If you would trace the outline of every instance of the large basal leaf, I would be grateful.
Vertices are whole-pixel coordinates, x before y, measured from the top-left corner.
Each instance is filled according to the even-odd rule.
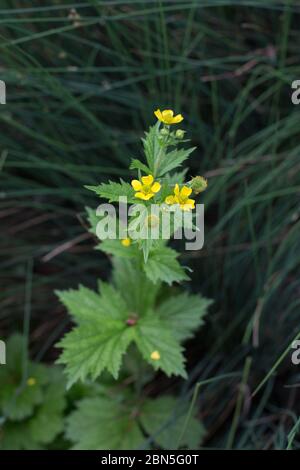
[[[170,332],[168,326],[161,322],[153,313],[142,319],[138,322],[135,328],[135,342],[144,359],[156,370],[161,369],[167,376],[178,375],[186,378],[187,376],[184,365],[185,361],[180,344]],[[159,353],[160,358],[157,360],[153,360],[151,356],[154,351]]]
[[[161,287],[161,283],[158,282],[155,284],[149,279],[143,271],[138,263],[135,263],[130,260],[114,258],[113,261],[113,282],[116,286],[118,290],[122,292],[122,295],[125,300],[129,310],[136,313],[141,314],[145,313],[154,306],[156,299]]]
[[[175,336],[180,342],[192,336],[194,331],[203,323],[203,318],[206,313],[208,308],[212,301],[199,295],[189,295],[188,292],[169,297],[158,306],[156,311],[160,318],[172,329]]]
[[[66,438],[73,443],[73,449],[80,450],[131,450],[148,449],[151,441],[154,448],[175,449],[180,438],[180,448],[185,447],[197,449],[202,439],[204,432],[201,422],[192,417],[187,421],[188,404],[180,402],[173,397],[167,396],[156,399],[147,399],[141,402],[135,402],[132,396],[129,401],[124,401],[122,396],[115,397],[100,396],[82,399],[78,404],[77,408],[67,419]]]
[[[191,449],[198,449],[204,434],[204,429],[200,421],[192,417],[186,422],[188,407],[186,403],[182,403],[171,396],[164,396],[156,399],[148,399],[143,406],[140,415],[140,420],[144,429],[149,435],[153,441],[161,447],[170,450],[175,448],[180,438],[179,447],[187,447]],[[181,433],[185,428],[185,433]]]
[[[89,322],[94,321],[99,322],[108,320],[125,318],[127,309],[126,305],[119,292],[115,290],[112,286],[101,283],[101,290],[100,294],[83,286],[79,286],[79,289],[75,290],[71,289],[67,291],[57,291],[56,293],[61,301],[76,320],[78,322]]]
[[[105,322],[95,322],[88,324],[83,324],[75,328],[62,339],[58,346],[63,348],[63,352],[58,361],[58,363],[64,364],[66,373],[68,377],[68,387],[78,380],[84,380],[90,375],[94,381],[105,369],[111,373],[115,379],[117,379],[121,364],[122,357],[133,338],[133,330],[127,327],[126,323],[119,320],[108,320]]]
[[[139,448],[143,443],[145,439],[139,426],[133,409],[115,400],[104,397],[83,399],[79,404],[77,410],[73,412],[67,421],[66,437],[74,444],[74,449],[85,450],[134,450]]]

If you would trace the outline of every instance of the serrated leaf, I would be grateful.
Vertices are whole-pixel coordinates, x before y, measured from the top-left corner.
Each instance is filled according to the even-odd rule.
[[[146,158],[149,168],[152,174],[153,172],[154,174],[155,162],[159,153],[162,149],[159,143],[158,136],[159,123],[158,121],[155,125],[150,127],[148,132],[145,133],[146,137],[142,140],[145,154]]]
[[[62,339],[58,345],[63,348],[63,352],[58,361],[66,366],[65,371],[68,377],[68,387],[78,380],[83,380],[90,376],[94,380],[105,370],[111,373],[114,378],[118,378],[122,357],[133,338],[133,331],[128,327],[124,321],[116,320],[107,320],[104,322],[95,322],[88,324],[82,324],[75,328]]]
[[[42,387],[47,381],[47,368],[42,365],[33,363],[28,359],[27,354],[23,349],[23,336],[16,334],[9,338],[7,342],[7,364],[0,368],[0,411],[8,418],[14,420],[21,420],[31,415],[35,406],[42,401]],[[27,362],[27,371],[28,377],[33,377],[35,380],[35,386],[28,386],[26,382],[27,378],[23,376],[23,364]],[[24,359],[24,353],[26,356]]]
[[[28,433],[28,427],[26,421],[16,422],[6,422],[4,425],[0,426],[0,450],[37,450],[41,449],[41,446],[33,440],[30,433]]]
[[[172,284],[172,282],[178,282],[190,279],[187,275],[184,270],[176,259],[178,255],[176,251],[168,247],[160,247],[150,252],[149,257],[143,268],[147,276],[155,283],[158,281],[163,281],[169,284]]]
[[[148,399],[143,406],[140,416],[140,420],[143,427],[155,442],[161,447],[169,450],[176,449],[176,443],[180,437],[185,424],[186,417],[188,410],[187,404],[180,402],[171,396],[165,396],[155,399]],[[188,422],[179,447],[187,447],[191,449],[198,449],[204,434],[204,429],[200,421],[191,416]]]
[[[95,235],[96,237],[96,229],[97,225],[100,220],[100,218],[96,215],[96,211],[93,209],[89,207],[85,207],[85,209],[87,213],[87,217],[90,227],[89,231]]]
[[[145,313],[154,306],[158,293],[161,287],[161,283],[154,284],[146,275],[141,269],[139,264],[127,259],[121,259],[113,258],[113,282],[118,290],[122,292],[122,296],[125,300],[129,310],[136,313]]]
[[[66,437],[75,444],[73,448],[79,450],[134,450],[139,448],[144,441],[144,438],[132,409],[128,409],[122,404],[111,398],[101,397],[84,399],[78,405],[77,410],[73,412],[67,420]]]
[[[175,336],[180,342],[192,336],[194,331],[203,323],[203,318],[206,313],[208,308],[212,301],[199,295],[190,295],[187,293],[171,296],[157,307],[157,313],[162,320],[172,329]]]
[[[54,374],[55,370],[53,367],[51,370],[51,382],[45,392],[42,403],[35,412],[34,416],[29,420],[28,429],[34,441],[44,445],[50,443],[63,429],[64,424],[63,419],[63,411],[65,407],[65,383],[60,372]]]
[[[126,315],[126,306],[120,294],[111,286],[106,286],[103,282],[103,294],[102,296],[96,292],[83,286],[79,286],[79,290],[57,291],[56,293],[61,301],[77,321],[78,322],[89,322],[93,321],[98,322],[105,322],[106,320],[119,319]],[[109,295],[104,295],[107,291],[109,289]]]
[[[36,450],[41,449],[43,445],[50,443],[63,428],[63,411],[65,404],[64,393],[65,395],[65,384],[61,372],[57,368],[42,366],[45,370],[48,379],[46,384],[42,387],[42,399],[40,403],[31,408],[31,415],[25,417],[21,420],[15,421],[6,416],[5,420],[0,426],[0,449],[9,450],[17,450],[21,449],[30,450]],[[28,390],[33,389],[36,385],[27,387]]]
[[[23,385],[21,377],[19,379],[19,383],[9,382],[5,384],[1,383],[0,400],[0,406],[5,416],[12,420],[18,421],[30,416],[33,412],[35,406],[41,403],[43,398],[42,387],[46,379],[46,371],[43,365],[39,365],[29,364],[28,371],[31,377],[33,377],[36,382],[34,386],[28,386],[26,382]]]
[[[139,255],[139,250],[136,244],[132,244],[128,247],[124,247],[121,242],[121,240],[112,240],[106,239],[108,240],[104,240],[98,245],[97,249],[101,250],[107,254],[119,257],[126,258],[135,258]]]
[[[151,172],[150,168],[146,165],[141,162],[140,160],[134,159],[133,159],[130,165],[130,169],[137,169],[142,171],[146,173],[146,174],[150,174]]]
[[[164,371],[167,376],[178,375],[185,378],[187,377],[184,365],[185,359],[182,353],[182,348],[180,344],[170,332],[169,328],[162,322],[157,319],[153,313],[145,318],[140,319],[135,328],[135,341],[140,352],[145,360],[156,370],[160,369]],[[159,352],[160,359],[156,360],[152,360],[151,356],[154,351]]]
[[[128,182],[121,181],[121,183],[111,182],[108,183],[103,183],[97,186],[84,186],[89,190],[93,191],[101,197],[109,200],[109,202],[119,202],[119,197],[127,197],[127,201],[133,203],[137,201],[134,197],[134,191],[132,187]]]
[[[156,176],[161,176],[167,173],[181,165],[196,148],[197,147],[192,147],[194,148],[184,149],[176,149],[166,154],[163,159],[161,159],[158,169],[158,175]]]

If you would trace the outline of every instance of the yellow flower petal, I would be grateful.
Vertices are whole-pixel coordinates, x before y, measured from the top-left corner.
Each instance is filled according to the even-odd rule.
[[[181,120],[182,122],[184,118],[183,117],[181,114],[177,114],[179,115],[174,116],[172,120],[172,124],[176,124],[181,122]]]
[[[158,120],[162,122],[167,125],[175,124],[179,123],[184,119],[182,115],[180,114],[174,116],[174,114],[173,110],[169,109],[161,111],[160,109],[157,109],[154,113]]]
[[[136,198],[144,200],[145,196],[146,195],[142,192],[136,192],[135,195]]]
[[[181,197],[186,197],[190,196],[191,192],[192,194],[192,189],[186,186],[185,186],[181,189],[180,194]]]
[[[174,193],[177,197],[178,196],[180,195],[180,191],[179,186],[180,185],[176,184],[174,189]]]
[[[131,241],[130,238],[126,238],[122,240],[121,241],[121,242],[124,247],[128,247],[131,245]]]
[[[156,361],[160,359],[160,357],[161,357],[159,352],[157,351],[153,351],[150,356],[152,360]]]
[[[152,175],[147,175],[149,176],[145,176],[141,178],[143,184],[147,186],[149,186],[153,183],[154,179]]]
[[[140,191],[142,187],[142,185],[140,181],[138,180],[132,180],[131,183],[132,186],[135,191]]]
[[[194,209],[195,205],[195,201],[192,199],[188,199],[186,202],[180,205],[182,210],[187,211]]]
[[[163,111],[162,112],[163,122],[167,124],[171,124],[173,120],[173,118],[174,112],[171,110],[165,110]]]
[[[160,183],[156,182],[151,186],[151,191],[154,193],[156,193],[160,191],[161,187]]]
[[[146,193],[141,192],[137,192],[135,195],[136,198],[144,200],[148,200],[154,196],[154,193],[144,194]]]
[[[145,194],[144,196],[144,200],[148,200],[152,198],[153,196],[154,198],[154,193],[148,193],[150,194]]]
[[[175,201],[174,196],[170,195],[172,196],[167,196],[165,199],[165,203],[171,205],[177,202]]]
[[[154,115],[156,116],[158,120],[162,121],[163,119],[162,114],[160,110],[161,109],[156,109],[158,110],[154,111]]]

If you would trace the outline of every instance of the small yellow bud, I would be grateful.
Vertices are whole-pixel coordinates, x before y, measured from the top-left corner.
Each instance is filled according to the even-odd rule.
[[[152,214],[147,217],[147,225],[150,227],[154,228],[158,226],[160,220],[158,216]]]
[[[32,377],[31,377],[29,378],[28,378],[27,383],[28,387],[29,385],[30,387],[35,385],[36,383],[36,379]]]
[[[124,247],[129,247],[131,245],[131,241],[130,238],[126,238],[121,241],[121,242]]]
[[[195,194],[198,194],[206,190],[208,185],[207,181],[204,177],[200,176],[195,176],[191,181],[191,182],[190,186]]]
[[[152,355],[150,356],[152,360],[156,361],[160,359],[160,357],[161,357],[159,352],[158,351],[154,351],[150,354]]]

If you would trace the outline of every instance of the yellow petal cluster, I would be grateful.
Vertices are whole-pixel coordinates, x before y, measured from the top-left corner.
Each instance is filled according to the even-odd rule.
[[[195,200],[189,198],[192,192],[192,189],[186,186],[184,186],[180,189],[178,184],[176,184],[174,190],[174,195],[170,195],[166,197],[165,202],[167,205],[179,204],[182,211],[188,211],[194,209],[195,205]]]
[[[167,125],[176,124],[180,123],[183,119],[184,119],[182,115],[180,114],[174,116],[174,114],[173,110],[165,110],[161,111],[160,109],[157,109],[154,113],[158,120],[162,122]]]
[[[136,198],[141,199],[146,201],[150,199],[155,196],[155,194],[159,192],[161,188],[161,187],[160,183],[156,182],[154,182],[154,179],[152,175],[147,175],[149,176],[142,176],[141,181],[137,180],[133,180],[132,179],[131,184],[134,190],[136,191],[135,196]]]

